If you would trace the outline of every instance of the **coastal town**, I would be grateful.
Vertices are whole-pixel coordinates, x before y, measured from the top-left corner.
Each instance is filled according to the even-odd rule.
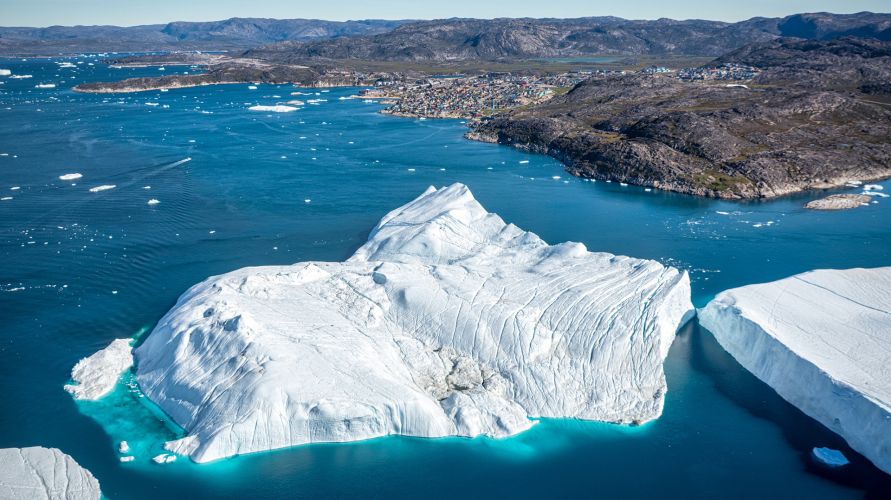
[[[409,117],[479,119],[509,110],[542,103],[567,92],[579,83],[589,78],[628,74],[636,71],[602,69],[598,70],[568,72],[551,75],[516,75],[509,73],[491,73],[475,76],[449,76],[422,78],[409,83],[397,73],[385,78],[378,78],[372,82],[368,76],[345,75],[342,80],[363,83],[373,83],[373,87],[360,92],[357,97],[380,102],[388,106],[381,113]],[[673,77],[686,82],[709,81],[746,81],[755,78],[760,72],[756,67],[728,63],[712,67],[707,66],[674,70],[661,66],[649,66],[635,72],[644,75]]]

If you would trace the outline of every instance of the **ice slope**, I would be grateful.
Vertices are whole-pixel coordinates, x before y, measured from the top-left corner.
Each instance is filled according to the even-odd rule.
[[[67,500],[100,499],[100,485],[92,474],[75,462],[73,458],[57,449],[51,449],[40,447],[0,449],[0,498],[10,500]]]
[[[116,339],[109,346],[78,362],[72,369],[72,378],[75,383],[64,385],[65,390],[72,394],[76,399],[95,400],[112,391],[123,372],[131,368],[133,363],[132,350],[130,345],[131,339]]]
[[[534,423],[529,417],[569,417],[626,423],[649,421],[661,415],[666,387],[662,364],[678,327],[692,314],[688,275],[655,262],[592,252],[576,242],[552,245],[486,211],[461,183],[437,190],[431,187],[417,199],[383,217],[366,242],[347,262],[307,262],[290,266],[247,268],[209,279],[189,289],[135,352],[138,381],[144,393],[189,433],[184,439],[168,443],[167,448],[199,462],[312,442],[352,441],[393,434],[413,436],[507,436],[526,430]]]
[[[722,292],[699,313],[699,321],[740,364],[773,388],[785,399],[844,438],[855,449],[884,471],[891,473],[891,267],[870,269],[822,270],[808,272],[770,283],[747,286]]]

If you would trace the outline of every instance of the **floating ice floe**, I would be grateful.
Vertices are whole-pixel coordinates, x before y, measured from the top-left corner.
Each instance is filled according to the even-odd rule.
[[[124,454],[126,454],[130,452],[130,447],[127,441],[120,441],[118,449],[119,453]]]
[[[51,84],[41,84],[35,85],[35,88],[42,89],[49,89],[57,87],[55,86],[57,85],[53,84],[49,83]]]
[[[150,205],[156,205],[160,203],[161,202],[157,199],[151,198],[153,199],[148,200],[147,204]]]
[[[254,111],[275,112],[279,113],[292,112],[297,110],[298,108],[292,106],[282,105],[255,105],[248,108],[249,110]]]
[[[32,78],[32,75],[28,74],[25,74],[21,75],[11,75],[10,78],[13,79],[28,79]]]
[[[54,448],[31,447],[29,448],[12,448],[0,449],[0,498],[11,500],[54,499],[77,500],[98,500],[101,496],[100,485],[94,476],[86,469],[82,467],[70,456]]]
[[[519,161],[519,164],[527,164],[531,161],[527,160],[523,160]]]
[[[458,184],[439,189],[430,188],[417,199],[387,214],[372,231],[367,243],[345,262],[308,262],[289,266],[248,268],[206,280],[187,291],[135,352],[139,388],[189,434],[164,448],[202,463],[234,455],[314,442],[351,441],[392,434],[415,436],[509,436],[530,428],[537,417],[566,417],[622,423],[646,422],[661,415],[666,387],[662,365],[678,327],[692,315],[688,274],[652,261],[592,252],[576,242],[551,245],[485,211],[465,186]]]
[[[9,76],[12,74],[10,69],[0,69],[0,76]]]
[[[177,457],[171,454],[162,453],[152,458],[153,461],[158,464],[162,464],[171,463],[175,461]]]
[[[891,377],[887,376],[891,355],[891,292],[891,267],[870,269],[822,270],[808,272],[770,283],[746,286],[722,292],[699,313],[700,322],[740,364],[774,389],[780,396],[845,439],[849,445],[886,472],[891,473]]]
[[[159,106],[159,103],[155,102],[146,102],[145,104],[146,106],[150,106],[154,107],[155,106]]]
[[[131,339],[116,339],[109,346],[78,362],[72,370],[72,379],[75,383],[65,385],[64,389],[73,395],[75,399],[90,400],[97,400],[112,390],[122,374],[132,366],[133,362],[132,356]]]
[[[119,459],[120,462],[125,463],[131,462],[135,460],[135,457],[131,456],[121,456]]]
[[[816,447],[812,449],[811,455],[820,464],[833,468],[841,467],[850,463],[842,452],[838,450],[822,447]]]
[[[67,181],[75,180],[79,179],[83,177],[82,174],[78,173],[68,173],[70,174],[65,174],[61,175],[58,177],[60,180]]]
[[[14,198],[10,196],[5,196],[7,197],[0,197],[0,201],[9,201],[14,199]]]
[[[90,192],[94,193],[108,190],[113,189],[117,186],[115,185],[101,185],[89,189]]]
[[[257,90],[258,87],[254,85],[251,85],[247,87],[249,88],[247,89],[252,90]]]

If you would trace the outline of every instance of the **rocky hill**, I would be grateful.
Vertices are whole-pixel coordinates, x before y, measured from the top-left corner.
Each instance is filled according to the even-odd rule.
[[[0,54],[47,54],[91,52],[134,52],[180,50],[243,50],[255,46],[288,40],[313,40],[345,36],[365,35],[386,32],[407,21],[372,20],[350,21],[343,22],[305,19],[276,19],[232,18],[226,20],[210,22],[174,22],[166,24],[127,27],[109,26],[55,26],[43,28],[0,27]]]
[[[780,40],[746,47],[716,60],[715,65],[730,62],[758,65],[763,70],[753,81],[744,83],[719,81],[684,82],[671,75],[632,74],[591,78],[551,101],[479,122],[468,136],[550,154],[564,162],[572,174],[589,178],[619,181],[697,195],[726,198],[773,197],[805,189],[833,187],[849,181],[891,177],[891,91],[887,84],[891,68],[891,42],[847,38],[829,41]]]
[[[829,39],[850,34],[891,40],[891,14],[860,13],[847,15],[827,14],[800,14],[783,18],[756,18],[736,23],[699,20],[628,20],[612,17],[599,17],[572,19],[451,19],[408,23],[386,33],[311,41],[290,41],[253,49],[246,55],[282,62],[302,61],[311,58],[384,60],[391,61],[453,61],[522,59],[612,54],[635,55],[664,55],[675,54],[717,56],[745,45],[787,36],[821,39]]]

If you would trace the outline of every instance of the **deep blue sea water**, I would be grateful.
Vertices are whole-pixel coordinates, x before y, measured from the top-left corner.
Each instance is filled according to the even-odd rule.
[[[891,481],[831,433],[790,406],[723,352],[708,332],[691,322],[678,336],[666,364],[669,388],[663,417],[640,428],[561,420],[544,421],[525,434],[507,440],[383,438],[361,443],[304,446],[198,466],[185,460],[159,467],[147,461],[175,431],[123,386],[100,403],[75,403],[63,389],[74,363],[118,338],[146,333],[188,287],[204,278],[246,266],[343,259],[356,250],[380,216],[420,194],[429,185],[465,182],[487,209],[551,242],[582,241],[590,249],[659,260],[689,270],[697,307],[725,288],[777,279],[809,269],[891,265],[891,199],[850,211],[831,213],[804,211],[803,203],[828,193],[806,193],[768,202],[725,202],[572,178],[551,158],[463,139],[464,126],[457,120],[416,120],[380,115],[378,105],[340,99],[357,89],[312,90],[270,85],[230,85],[124,95],[82,95],[69,90],[77,82],[160,74],[159,68],[111,69],[92,58],[78,58],[74,68],[59,68],[58,59],[0,60],[0,66],[34,78],[0,80],[0,199],[0,230],[0,447],[50,446],[62,449],[95,474],[108,498],[249,497],[592,497],[615,498],[888,497]],[[826,472],[807,459],[812,446],[840,447],[855,463],[845,471]],[[286,115],[248,111],[252,104],[273,104],[291,99],[328,99]],[[115,447],[120,438],[137,444],[139,461],[119,464]],[[76,172],[84,178],[66,182],[57,176]],[[90,187],[115,184],[116,188],[91,194]],[[38,83],[56,83],[56,89],[36,89]],[[167,66],[167,73],[193,70]]]

